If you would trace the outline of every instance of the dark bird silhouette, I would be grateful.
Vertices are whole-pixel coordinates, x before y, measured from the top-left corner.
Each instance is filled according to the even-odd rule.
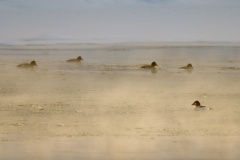
[[[193,69],[193,68],[192,64],[189,63],[188,65],[180,68],[181,69]]]
[[[83,60],[81,56],[80,56],[75,59],[71,59],[65,61],[69,62],[81,62]]]
[[[157,66],[158,66],[156,62],[152,62],[151,65],[145,65],[140,68],[148,69],[152,69],[156,67]]]
[[[36,61],[32,61],[29,63],[25,63],[17,65],[17,67],[29,68],[33,68],[33,67],[37,66],[37,65]]]
[[[194,110],[197,111],[207,111],[212,109],[205,106],[201,106],[200,102],[197,100],[191,105],[195,105],[195,106]]]

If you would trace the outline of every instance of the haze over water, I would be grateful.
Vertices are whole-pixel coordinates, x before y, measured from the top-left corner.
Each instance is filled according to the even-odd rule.
[[[97,159],[132,159],[182,159],[186,160],[199,159],[224,159],[238,160],[240,156],[238,151],[240,142],[240,110],[239,106],[240,102],[240,34],[239,30],[240,0],[50,0],[0,0],[0,125],[0,159],[8,160],[13,159]],[[202,105],[212,108],[209,112],[196,112],[191,104],[198,99]],[[36,59],[38,66],[34,68],[18,68],[18,64],[29,62]],[[145,70],[140,67],[151,62],[155,60],[159,66],[155,69]],[[67,63],[67,59],[76,58],[81,55],[84,60],[80,63]],[[178,69],[192,62],[193,70]]]
[[[239,34],[240,23],[238,19],[240,14],[240,2],[236,0],[146,0],[55,0],[50,1],[48,0],[36,1],[22,0],[0,0],[0,18],[1,22],[0,35],[0,43],[5,44],[13,44],[70,43],[96,43],[133,42],[190,42],[194,41],[213,42],[240,42],[240,32]]]
[[[4,46],[0,47],[2,58],[2,62],[5,69],[15,69],[17,64],[27,62],[30,60],[36,60],[38,63],[38,70],[46,71],[75,72],[73,73],[90,72],[105,72],[128,73],[134,73],[138,74],[147,72],[139,72],[141,65],[149,64],[155,60],[159,66],[155,69],[157,70],[179,72],[178,68],[189,63],[193,64],[195,68],[202,70],[205,69],[217,71],[229,67],[235,67],[235,71],[239,66],[239,54],[240,50],[238,44],[237,45],[225,43],[218,44],[212,43],[201,43],[193,45],[193,43],[176,44],[174,45],[171,43],[167,45],[160,43],[128,43],[124,44],[94,44],[84,45],[76,44],[42,45],[10,46]],[[75,58],[82,55],[83,60],[80,64],[72,64],[66,63],[67,59]]]

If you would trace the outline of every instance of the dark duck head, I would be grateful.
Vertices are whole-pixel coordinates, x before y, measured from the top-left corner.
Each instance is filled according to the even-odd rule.
[[[33,66],[37,66],[37,65],[36,61],[31,61],[30,65]]]
[[[153,67],[158,66],[156,62],[155,61],[151,63],[152,68]]]
[[[201,105],[199,101],[195,101],[192,105],[195,105],[196,107],[200,107]]]
[[[83,60],[81,56],[77,57],[77,60],[79,61]]]
[[[187,68],[193,68],[192,64],[189,63],[187,66]]]

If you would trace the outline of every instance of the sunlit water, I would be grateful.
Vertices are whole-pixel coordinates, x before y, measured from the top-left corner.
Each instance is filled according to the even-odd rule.
[[[124,137],[87,137],[73,138],[69,137],[67,138],[58,138],[38,139],[13,142],[9,141],[2,141],[0,147],[0,159],[6,160],[7,159],[20,159],[18,160],[33,159],[39,160],[43,159],[48,160],[52,159],[61,160],[69,159],[76,160],[80,159],[95,160],[108,160],[117,159],[130,160],[134,159],[143,160],[147,159],[176,160],[181,159],[188,160],[197,159],[206,160],[213,159],[224,160],[226,159],[235,160],[239,159],[240,155],[237,149],[240,143],[239,139],[235,137],[161,137],[153,139],[146,138]]]
[[[38,66],[34,69],[37,73],[58,73],[62,74],[69,73],[79,75],[84,75],[84,73],[93,73],[120,75],[126,75],[125,80],[139,80],[138,77],[132,78],[131,75],[141,75],[143,79],[148,81],[146,83],[140,82],[131,82],[127,85],[123,84],[118,88],[114,88],[111,90],[104,90],[108,84],[114,86],[116,82],[111,82],[105,78],[101,78],[98,83],[105,80],[101,94],[117,96],[111,101],[107,98],[98,100],[93,92],[87,93],[94,96],[80,97],[84,100],[90,98],[90,102],[96,107],[91,109],[86,118],[80,119],[87,121],[96,118],[88,116],[97,116],[99,130],[93,131],[93,135],[89,134],[74,137],[75,130],[81,130],[75,128],[69,133],[69,137],[33,137],[26,135],[1,135],[0,148],[0,159],[197,159],[239,159],[240,155],[237,151],[239,147],[239,130],[237,126],[239,109],[237,108],[233,111],[230,109],[223,110],[223,106],[213,106],[214,110],[208,114],[192,113],[191,106],[188,109],[184,108],[185,102],[183,99],[189,96],[194,97],[200,95],[206,96],[201,91],[191,94],[192,89],[184,83],[187,78],[194,81],[194,76],[204,79],[213,73],[218,79],[218,73],[224,73],[224,75],[219,77],[224,79],[215,84],[220,84],[229,77],[239,77],[240,73],[240,47],[228,46],[181,46],[143,47],[136,47],[102,46],[98,49],[91,47],[85,48],[77,47],[75,48],[70,45],[68,46],[51,49],[47,46],[36,47],[35,50],[28,46],[16,48],[11,46],[0,49],[0,67],[1,71],[17,71],[17,73],[22,73],[26,76],[29,73],[16,67],[19,63],[25,63],[36,59]],[[205,86],[206,95],[210,94],[212,101],[218,99],[225,94],[231,93],[231,89],[216,95],[217,89],[222,91],[221,87],[214,87],[213,82]],[[170,85],[162,79],[166,73],[171,73],[166,76],[176,75],[175,78],[182,74],[192,75],[182,80],[183,88],[174,85],[175,80],[169,81]],[[154,70],[146,70],[139,68],[145,64],[149,64],[155,60],[159,66]],[[46,90],[52,93],[50,88],[64,90],[64,84],[69,83],[60,81],[62,85],[55,85],[50,83]],[[78,64],[67,63],[66,60],[78,57],[82,56],[84,60]],[[188,64],[192,63],[194,68],[192,72],[178,69]],[[65,119],[78,118],[78,113],[66,112]],[[68,104],[77,105],[73,103],[75,96],[71,99],[67,99],[71,97],[63,97],[63,101],[66,100]],[[235,100],[238,95],[238,91],[234,90],[233,96],[229,99]],[[143,128],[135,126],[135,119],[141,124]],[[161,87],[167,89],[174,88],[173,92],[167,90],[162,92]],[[123,92],[132,86],[130,94]],[[45,110],[45,116],[48,117],[51,110]],[[169,103],[163,103],[168,100],[169,93],[172,96]],[[103,115],[94,115],[96,109],[100,109],[96,112]],[[144,89],[141,85],[151,84]],[[28,113],[18,111],[17,115]],[[100,107],[107,106],[112,108],[98,108],[98,104]],[[148,75],[156,77],[156,79],[148,78]],[[157,90],[149,90],[156,87],[161,88]],[[136,94],[133,98],[129,97],[132,93]],[[42,86],[34,88],[33,91],[37,90]],[[201,125],[200,130],[195,124]],[[137,89],[133,88],[139,86],[143,88]],[[105,114],[110,117],[100,117]],[[57,82],[61,80],[57,79],[52,82]],[[162,94],[157,96],[159,90]],[[81,104],[81,101],[75,100],[76,102]],[[151,95],[151,99],[145,96]],[[120,104],[115,105],[118,100]],[[177,104],[171,101],[177,101]],[[233,107],[238,106],[235,103]],[[81,112],[85,109],[83,106]],[[221,121],[223,124],[217,124]],[[2,123],[3,126],[8,123]],[[134,129],[128,129],[134,126]],[[0,129],[2,133],[6,132]],[[166,95],[167,99],[163,99]],[[157,114],[149,114],[153,112]],[[224,128],[224,124],[228,125]],[[42,82],[47,83],[47,80]],[[142,103],[135,103],[139,101]]]
[[[177,69],[190,63],[192,63],[195,68],[201,69],[234,70],[240,70],[239,62],[240,60],[240,47],[228,46],[177,46],[147,47],[143,48],[136,46],[131,48],[127,47],[125,50],[123,46],[119,49],[118,45],[109,47],[110,46],[104,46],[99,49],[95,49],[94,47],[90,47],[87,49],[79,47],[75,48],[70,45],[63,48],[59,47],[55,47],[55,49],[49,49],[43,46],[33,49],[27,46],[19,49],[12,49],[10,46],[6,49],[0,49],[0,55],[4,55],[4,59],[1,59],[1,66],[10,67],[8,68],[15,67],[17,64],[29,62],[32,60],[36,60],[38,64],[38,70],[46,71],[76,72],[74,73],[85,72],[110,72],[141,73],[143,72],[139,72],[140,65],[149,64],[155,60],[159,66],[156,70],[164,69],[171,70]],[[65,61],[79,56],[83,56],[84,61],[78,64],[70,64]],[[15,56],[19,56],[16,62]]]

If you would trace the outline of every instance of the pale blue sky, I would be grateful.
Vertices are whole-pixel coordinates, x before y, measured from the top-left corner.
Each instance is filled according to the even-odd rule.
[[[0,0],[0,43],[22,42],[25,43],[56,42],[81,42],[85,43],[94,42],[173,42],[210,41],[236,42],[240,42],[240,0]]]

